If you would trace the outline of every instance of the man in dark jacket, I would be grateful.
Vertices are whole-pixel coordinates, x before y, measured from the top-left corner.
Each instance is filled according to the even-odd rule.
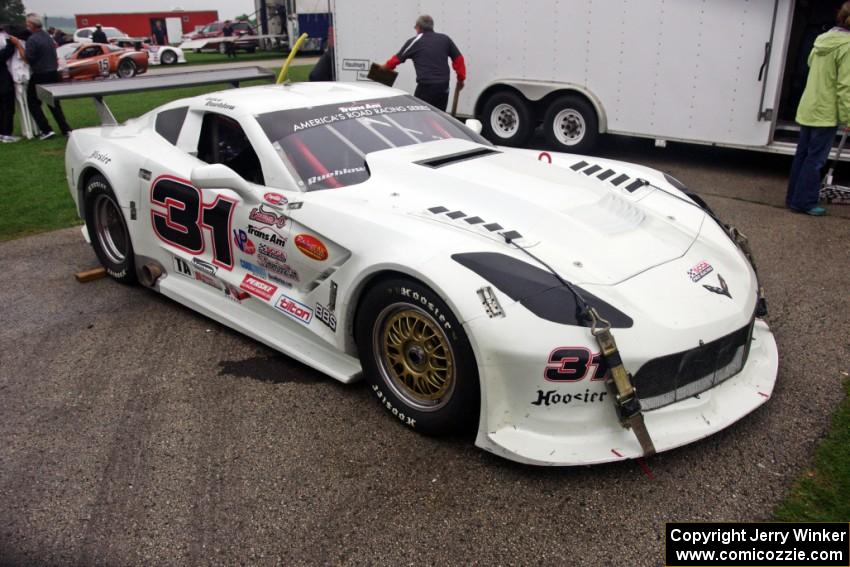
[[[166,32],[163,26],[163,19],[156,19],[153,26],[152,31],[152,35],[154,40],[154,44],[162,46],[167,45],[166,36]]]
[[[29,109],[41,133],[40,139],[45,140],[55,135],[42,110],[41,103],[36,94],[36,85],[60,82],[56,49],[54,42],[44,29],[41,17],[36,14],[28,14],[26,22],[31,35],[26,42],[26,57],[31,69],[31,76],[27,91],[27,98]],[[71,129],[67,123],[58,101],[50,109],[63,135],[67,135]]]
[[[91,37],[93,43],[104,44],[108,44],[108,39],[104,31],[103,33],[101,24],[96,24],[96,30],[92,34],[92,39]]]
[[[417,85],[414,96],[438,108],[445,110],[448,102],[450,72],[446,60],[451,59],[453,67],[457,75],[457,91],[463,88],[466,76],[466,70],[463,56],[452,40],[447,35],[435,32],[433,18],[428,15],[421,15],[417,20],[414,28],[418,34],[404,43],[400,51],[385,63],[384,68],[391,70],[408,59],[413,60],[417,78]]]
[[[232,41],[228,41],[224,43],[225,48],[225,52],[228,58],[236,58],[236,54],[235,45]],[[224,26],[222,32],[224,37],[231,38],[234,36],[235,32],[234,28],[229,20],[224,22]]]

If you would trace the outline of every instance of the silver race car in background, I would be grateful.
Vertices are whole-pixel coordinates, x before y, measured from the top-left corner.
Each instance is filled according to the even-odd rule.
[[[171,102],[125,124],[73,130],[66,149],[66,178],[94,251],[113,279],[144,285],[345,383],[364,377],[375,400],[396,421],[425,434],[477,430],[476,445],[511,460],[544,465],[576,465],[632,458],[690,443],[726,427],[768,400],[777,376],[777,346],[764,320],[760,285],[742,236],[718,222],[705,204],[674,179],[652,169],[605,159],[495,147],[479,136],[480,124],[464,125],[399,90],[368,83],[301,83],[230,90]]]

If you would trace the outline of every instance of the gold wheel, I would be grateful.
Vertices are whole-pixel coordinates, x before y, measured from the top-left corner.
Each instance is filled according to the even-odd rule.
[[[456,378],[454,355],[448,339],[438,322],[427,312],[409,304],[393,304],[382,311],[374,328],[375,353],[385,382],[407,403],[422,411],[432,411],[443,407],[450,399],[455,387]]]

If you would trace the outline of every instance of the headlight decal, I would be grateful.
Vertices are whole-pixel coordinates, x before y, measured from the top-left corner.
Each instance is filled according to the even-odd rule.
[[[519,302],[537,316],[545,320],[561,324],[580,326],[588,326],[581,314],[582,307],[577,305],[574,295],[558,281],[554,275],[538,267],[504,254],[487,252],[452,254],[454,260],[476,273],[514,300]],[[577,288],[590,306],[594,307],[601,316],[608,320],[613,328],[628,328],[633,326],[632,318],[606,302],[583,289]]]

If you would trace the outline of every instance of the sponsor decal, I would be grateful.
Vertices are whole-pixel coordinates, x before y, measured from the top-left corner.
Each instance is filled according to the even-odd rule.
[[[328,251],[324,244],[318,239],[310,235],[304,234],[299,234],[294,238],[295,245],[303,254],[312,259],[319,261],[325,261],[328,257]]]
[[[245,260],[240,260],[240,264],[242,268],[247,270],[263,278],[267,277],[267,273],[265,269],[252,263]]]
[[[718,287],[704,284],[703,287],[709,291],[715,293],[729,297],[731,299],[732,297],[727,284],[720,274],[718,274],[718,279],[720,286]]]
[[[259,254],[273,259],[282,262],[287,262],[287,255],[285,251],[275,247],[263,243],[259,243]]]
[[[602,402],[607,394],[607,391],[596,391],[592,392],[587,387],[583,393],[560,393],[556,390],[549,390],[544,392],[543,390],[537,390],[537,399],[531,402],[531,405],[540,406],[561,405],[565,405],[573,403],[583,403],[585,404],[598,402]]]
[[[249,298],[250,296],[247,292],[243,291],[236,287],[228,283],[224,283],[224,290],[226,298],[237,303],[241,303],[241,301]]]
[[[215,288],[222,291],[222,287],[217,279],[201,271],[195,271],[195,279],[205,284]]]
[[[373,390],[382,404],[386,406],[388,410],[402,422],[415,429],[416,420],[406,415],[393,406],[377,385],[372,385]]]
[[[193,258],[192,263],[195,269],[203,272],[211,276],[216,274],[218,268],[214,265],[198,258]]]
[[[312,185],[319,182],[332,178],[353,173],[362,173],[366,171],[365,166],[359,166],[357,167],[336,169],[323,175],[309,177],[307,180],[308,185]]]
[[[225,103],[222,98],[214,97],[210,97],[206,99],[205,106],[210,107],[220,108],[230,110],[234,110],[235,106]]]
[[[91,153],[89,157],[102,163],[106,165],[110,163],[113,160],[106,154],[100,152],[96,150]]]
[[[273,273],[268,273],[268,279],[275,282],[280,284],[285,287],[290,289],[293,287],[293,283],[284,279],[280,276]]]
[[[451,324],[437,306],[425,296],[418,292],[405,287],[401,287],[400,292],[403,297],[406,297],[428,309],[432,314],[440,323],[445,329],[452,329]]]
[[[305,325],[309,325],[313,317],[313,310],[307,306],[285,295],[281,295],[276,304],[275,307],[291,318]]]
[[[233,232],[234,236],[234,240],[239,250],[249,255],[253,255],[256,252],[256,248],[254,244],[243,230],[239,229],[235,229]]]
[[[323,306],[317,302],[316,305],[316,318],[331,329],[334,332],[336,332],[336,318],[334,313]]]
[[[264,256],[261,256],[257,259],[262,267],[269,272],[273,272],[288,279],[298,282],[299,280],[298,272],[289,265],[275,261]]]
[[[258,297],[267,301],[269,301],[277,290],[277,286],[274,285],[260,279],[250,274],[246,274],[240,285],[241,289]]]
[[[710,264],[703,260],[693,267],[688,270],[687,274],[691,280],[691,281],[695,283],[713,271],[713,268]]]
[[[273,192],[266,192],[263,197],[266,202],[271,205],[276,206],[282,206],[286,205],[288,201],[287,201],[286,197],[281,194]]]
[[[252,236],[262,239],[270,244],[282,247],[287,243],[287,238],[278,234],[270,228],[266,227],[258,227],[248,224],[248,233]],[[269,234],[266,230],[271,231]]]
[[[176,256],[173,256],[173,260],[174,264],[175,272],[185,277],[192,278],[193,274],[192,270],[189,264],[184,260]]]
[[[279,228],[283,228],[285,224],[287,217],[283,215],[279,215],[272,211],[265,210],[262,203],[258,208],[253,208],[249,216],[250,220]]]
[[[553,349],[549,356],[547,365],[544,371],[544,377],[547,381],[558,382],[578,382],[589,376],[595,381],[604,380],[607,372],[607,367],[601,353],[594,353],[585,347],[566,346]]]

